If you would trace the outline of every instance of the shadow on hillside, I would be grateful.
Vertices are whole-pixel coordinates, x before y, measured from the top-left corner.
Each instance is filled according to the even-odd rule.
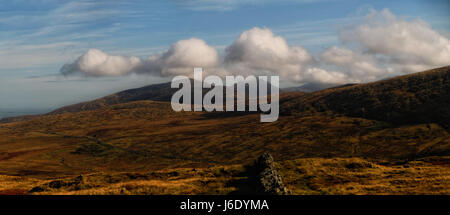
[[[222,112],[206,112],[202,114],[203,120],[216,119],[222,119],[232,117],[236,117],[249,115],[253,114],[257,114],[260,112],[253,111],[255,112],[243,111],[232,111],[230,112],[224,111]]]
[[[237,190],[230,192],[229,195],[253,195],[251,194],[263,195],[264,193],[259,191],[261,191],[257,178],[257,169],[253,166],[246,166],[245,171],[242,172],[235,175],[232,177],[237,179],[232,180],[225,185],[228,187],[235,187]]]

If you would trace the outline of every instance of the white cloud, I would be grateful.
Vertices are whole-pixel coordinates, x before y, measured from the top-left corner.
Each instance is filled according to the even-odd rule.
[[[348,81],[355,82],[366,82],[375,80],[386,75],[390,74],[391,70],[384,68],[380,68],[376,60],[372,55],[361,53],[356,53],[350,49],[333,46],[324,51],[320,56],[320,60],[324,63],[332,64],[336,66],[340,69],[341,73],[348,77],[354,79]]]
[[[303,82],[315,83],[334,84],[340,84],[352,82],[356,81],[350,78],[345,74],[340,72],[332,71],[328,71],[324,69],[314,67],[312,68],[308,68],[302,75],[303,77],[299,80],[304,80]]]
[[[299,81],[303,79],[301,74],[305,69],[306,66],[314,62],[313,57],[303,47],[297,46],[289,46],[286,42],[284,38],[274,35],[270,29],[266,28],[253,28],[244,32],[235,40],[233,44],[226,48],[226,52],[224,58],[224,67],[232,73],[242,74],[245,70],[257,74],[266,73],[277,74],[285,78],[293,78]]]
[[[387,60],[390,65],[397,70],[404,73],[417,72],[421,70],[450,64],[450,40],[431,28],[428,24],[419,19],[408,21],[398,18],[387,9],[380,11],[371,11],[365,18],[365,22],[356,26],[342,30],[340,35],[341,39],[344,43],[356,44],[363,51],[375,55],[380,55]]]
[[[301,46],[289,46],[282,37],[274,35],[272,31],[266,28],[253,28],[242,33],[226,50],[222,60],[216,49],[208,45],[202,40],[195,38],[179,41],[174,44],[166,51],[159,55],[155,55],[143,60],[133,57],[112,56],[95,49],[91,50],[84,54],[73,63],[65,65],[60,71],[64,74],[80,73],[89,76],[111,76],[126,75],[131,73],[150,74],[165,77],[172,77],[178,75],[192,76],[192,68],[197,67],[204,67],[206,75],[213,74],[221,76],[232,74],[237,75],[278,75],[287,80],[302,82],[308,82],[345,83],[345,75],[316,68],[308,68],[315,62],[312,56]]]
[[[89,76],[126,75],[131,73],[150,74],[165,77],[180,75],[191,76],[193,67],[203,67],[208,74],[204,75],[214,74],[222,76],[231,74],[236,75],[279,75],[281,79],[302,83],[332,83],[336,84],[354,82],[368,82],[407,72],[416,72],[450,64],[450,43],[448,39],[430,28],[427,24],[420,20],[406,21],[398,18],[386,9],[380,12],[373,11],[365,17],[364,22],[346,28],[341,31],[342,46],[331,46],[315,58],[304,48],[300,46],[290,46],[283,37],[275,35],[269,28],[253,28],[243,32],[232,44],[225,48],[225,52],[220,56],[215,48],[210,46],[200,39],[193,38],[176,42],[166,51],[159,55],[153,55],[146,59],[140,59],[133,57],[110,56],[98,50],[91,50],[82,56],[72,64],[65,66],[61,71],[66,74],[70,74],[78,72]]]
[[[154,55],[142,60],[136,57],[113,56],[96,49],[91,49],[80,57],[73,63],[64,65],[59,72],[66,74],[82,74],[86,76],[120,76],[127,75],[132,73],[149,74],[165,77],[180,75],[192,75],[192,67],[202,67],[206,69],[216,67],[219,63],[218,53],[215,48],[209,46],[202,40],[196,38],[192,38],[187,40],[181,40],[172,45],[168,50],[160,55]]]
[[[271,30],[267,28],[254,28],[242,33],[231,46],[226,49],[225,63],[237,63],[244,62],[248,64],[249,66],[257,68],[273,70],[279,70],[279,66],[282,64],[298,64],[312,62],[312,58],[306,50],[299,46],[295,46],[289,47],[283,37],[275,36]]]
[[[172,45],[169,50],[168,50],[159,56],[151,56],[145,61],[143,66],[139,69],[138,73],[155,73],[164,76],[169,76],[184,75],[188,76],[192,75],[192,67],[202,67],[206,69],[213,68],[219,64],[219,57],[216,49],[206,44],[202,39],[192,38],[187,40],[181,40]]]
[[[125,75],[130,73],[138,66],[142,63],[140,59],[135,57],[131,57],[115,56],[109,55],[99,50],[95,49],[91,49],[81,56],[73,63],[64,65],[61,69],[61,73],[66,75],[78,72],[80,72],[87,76],[120,76]]]

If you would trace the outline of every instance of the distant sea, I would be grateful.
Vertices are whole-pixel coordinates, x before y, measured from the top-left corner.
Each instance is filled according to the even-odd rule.
[[[47,109],[44,110],[42,109],[19,110],[15,109],[0,109],[0,119],[8,117],[11,117],[25,115],[30,115],[41,114],[46,113],[51,111]]]

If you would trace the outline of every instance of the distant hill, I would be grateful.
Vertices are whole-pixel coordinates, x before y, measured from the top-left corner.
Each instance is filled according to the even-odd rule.
[[[176,88],[171,88],[171,82],[166,83],[158,84],[122,91],[102,98],[80,103],[67,106],[56,109],[48,114],[59,114],[67,112],[76,112],[99,109],[108,106],[130,102],[147,100],[156,101],[161,101],[170,102],[173,94],[180,89]],[[224,95],[224,103],[225,105],[226,88],[223,89]],[[207,93],[210,89],[203,89],[203,95]],[[195,86],[194,85],[194,80],[191,79],[191,87]],[[268,91],[270,94],[270,84],[268,84]],[[246,87],[246,95],[248,95],[248,87]],[[193,89],[192,92],[191,98],[194,99],[193,93]],[[236,95],[236,84],[235,87],[234,85]]]
[[[354,85],[355,84],[350,84],[340,85],[332,84],[314,83],[308,83],[301,86],[284,88],[280,89],[284,92],[302,92],[309,93],[318,91],[330,88],[338,87],[342,87]]]
[[[55,110],[48,114],[58,114],[66,112],[77,112],[82,111],[93,110],[112,105],[130,102],[143,100],[164,101],[170,101],[172,94],[178,90],[170,87],[170,83],[165,83],[152,85],[139,88],[131,89],[123,91],[98,99],[91,101],[76,104],[63,107]]]
[[[113,105],[136,101],[148,100],[159,101],[170,101],[172,94],[179,89],[171,88],[170,82],[167,83],[164,83],[151,85],[133,89],[123,91],[94,100],[75,104],[62,107],[42,115],[54,114],[59,114],[69,112],[71,113],[83,111],[94,110]],[[32,119],[41,115],[22,115],[24,116],[8,117],[0,119],[0,123],[13,122],[22,121]]]

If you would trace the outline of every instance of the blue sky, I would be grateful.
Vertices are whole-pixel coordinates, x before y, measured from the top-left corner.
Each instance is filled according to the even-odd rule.
[[[313,55],[320,53],[329,47],[340,43],[338,29],[365,15],[370,9],[379,10],[387,8],[395,15],[407,19],[420,18],[443,36],[449,38],[450,26],[449,17],[450,5],[449,1],[401,0],[394,1],[294,0],[275,1],[265,0],[239,0],[145,1],[109,1],[5,0],[0,0],[0,102],[0,110],[5,109],[35,109],[46,110],[73,103],[95,98],[116,91],[168,80],[164,78],[138,75],[130,75],[126,77],[76,78],[68,78],[60,75],[59,70],[64,64],[72,62],[89,49],[96,48],[110,54],[144,57],[167,50],[172,44],[180,40],[195,37],[200,38],[221,52],[243,32],[254,27],[266,27],[272,30],[274,34],[282,36],[289,45],[300,45]]]

